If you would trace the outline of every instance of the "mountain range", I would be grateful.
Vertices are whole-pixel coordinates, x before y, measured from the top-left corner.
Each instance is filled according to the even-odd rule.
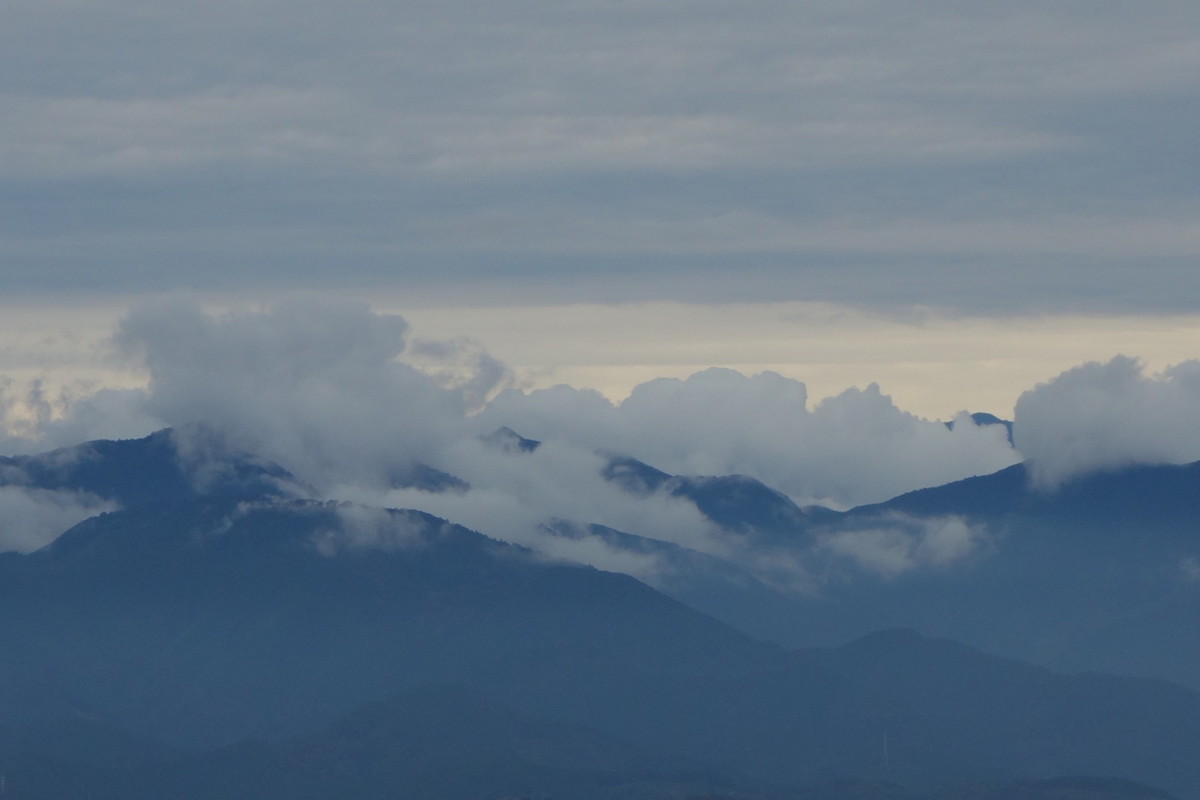
[[[547,519],[542,535],[655,559],[660,569],[644,580],[549,556],[422,512],[319,499],[283,465],[164,430],[142,440],[91,443],[49,454],[0,459],[0,484],[17,489],[88,494],[111,508],[75,525],[33,553],[0,553],[0,746],[5,790],[14,797],[224,797],[935,798],[1200,797],[1200,722],[1195,625],[1200,582],[1189,569],[1200,552],[1195,529],[1200,465],[1139,467],[1088,476],[1052,490],[1035,488],[1021,466],[846,511],[796,505],[784,495],[746,476],[676,476],[619,454],[603,454],[603,478],[633,496],[666,495],[691,504],[727,537],[728,550],[707,552],[587,520]],[[394,482],[427,492],[470,492],[470,484],[433,466],[399,470]],[[514,460],[536,452],[539,443],[502,430],[490,441]]]

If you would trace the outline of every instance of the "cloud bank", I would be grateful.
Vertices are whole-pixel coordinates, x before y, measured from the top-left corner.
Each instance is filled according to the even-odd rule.
[[[1200,458],[1200,438],[1189,423],[1200,413],[1200,362],[1187,362],[1150,377],[1133,358],[1077,367],[1023,394],[1017,409],[1015,451],[1001,426],[979,426],[961,414],[953,427],[906,413],[876,385],[850,389],[810,406],[805,383],[767,372],[749,376],[727,369],[707,369],[684,380],[658,379],[641,384],[618,404],[590,391],[561,386],[529,393],[509,388],[506,367],[469,340],[414,341],[405,319],[360,305],[304,299],[253,312],[212,315],[192,303],[176,300],[141,306],[122,320],[114,340],[125,357],[142,366],[150,378],[146,388],[47,398],[35,388],[23,396],[6,386],[4,419],[18,423],[7,444],[69,444],[112,429],[134,436],[167,425],[177,428],[186,452],[190,432],[203,431],[223,447],[271,459],[292,471],[314,496],[371,506],[419,509],[549,555],[655,579],[664,567],[657,554],[632,554],[597,538],[556,536],[549,527],[560,521],[597,524],[718,556],[774,580],[803,582],[803,563],[787,564],[708,520],[691,502],[663,491],[634,495],[602,477],[607,454],[630,456],[674,475],[748,475],[800,502],[846,507],[888,499],[905,491],[995,471],[1027,457],[1035,480],[1044,487],[1085,472],[1136,463],[1178,463]],[[916,568],[954,565],[978,550],[985,538],[962,520],[890,520],[864,530],[838,531],[814,544],[821,556],[847,559],[885,578]],[[32,549],[96,509],[84,499],[13,492],[0,497],[21,525],[3,533],[8,548]],[[503,425],[543,443],[535,451],[501,447],[486,437]],[[460,481],[428,481],[439,469]]]
[[[601,477],[606,452],[627,454],[673,474],[747,474],[802,501],[848,506],[1006,466],[1016,458],[1000,429],[980,428],[966,420],[953,429],[903,412],[875,386],[848,390],[809,409],[805,384],[767,372],[750,377],[728,370],[706,370],[686,380],[650,380],[617,406],[592,392],[560,387],[540,392],[501,391],[508,376],[505,367],[469,341],[414,341],[402,317],[372,312],[367,306],[311,300],[281,304],[264,311],[214,316],[183,300],[139,307],[121,322],[115,340],[126,357],[143,365],[150,378],[147,389],[106,399],[122,417],[216,434],[227,447],[278,461],[320,496],[366,505],[417,508],[554,556],[650,577],[660,568],[653,556],[632,556],[596,539],[552,536],[545,526],[559,519],[600,524],[739,562],[750,558],[743,542],[722,531],[686,500],[663,493],[635,496]],[[482,438],[504,425],[544,442],[535,452],[507,452]],[[85,398],[49,432],[78,431],[105,407],[99,396]],[[406,480],[420,463],[464,480],[457,491],[434,491],[419,481]]]
[[[625,453],[671,473],[709,475],[746,474],[786,493],[801,504],[820,503],[840,507],[880,501],[912,489],[995,471],[1018,461],[999,427],[980,427],[961,416],[952,431],[940,422],[921,419],[898,409],[877,385],[850,389],[808,408],[805,384],[767,371],[750,377],[728,369],[708,369],[685,380],[657,379],[638,386],[626,400],[615,406],[596,393],[562,386],[526,394],[514,391],[503,392],[479,416],[490,425],[507,424],[527,436],[558,439],[582,446],[603,447]]]

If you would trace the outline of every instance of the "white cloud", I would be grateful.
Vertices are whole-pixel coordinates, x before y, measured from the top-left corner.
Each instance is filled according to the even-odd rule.
[[[618,406],[593,393],[561,387],[524,394],[514,391],[502,393],[479,417],[489,426],[507,425],[529,437],[562,439],[582,446],[603,447],[630,455],[671,473],[704,475],[745,474],[756,478],[803,503],[819,502],[841,506],[881,501],[909,490],[1000,469],[1017,461],[1001,429],[959,423],[951,432],[942,423],[920,419],[897,408],[877,386],[847,390],[808,409],[805,384],[770,372],[748,377],[731,370],[709,369],[685,380],[660,379],[641,384]]]
[[[438,381],[397,359],[405,349],[408,326],[400,316],[373,314],[364,306],[308,300],[284,303],[268,311],[211,317],[193,305],[179,302],[151,305],[135,311],[122,322],[118,340],[130,354],[143,360],[151,375],[147,410],[174,427],[201,424],[224,435],[231,446],[277,461],[319,487],[346,480],[386,487],[392,474],[430,456],[457,433],[467,410],[463,392],[445,388]],[[472,382],[471,393],[482,389]]]
[[[588,447],[550,441],[533,453],[512,456],[477,439],[484,423],[467,415],[506,377],[505,368],[477,347],[461,341],[421,342],[411,357],[422,369],[400,360],[408,355],[408,327],[400,316],[372,313],[366,306],[307,301],[277,306],[269,311],[212,316],[187,303],[154,304],[134,312],[121,324],[119,340],[130,356],[143,360],[151,376],[145,407],[186,435],[195,425],[217,433],[228,446],[279,462],[325,496],[360,504],[424,510],[504,540],[534,546],[542,544],[556,556],[575,549],[586,563],[608,566],[626,557],[585,542],[551,542],[540,526],[559,518],[602,524],[710,552],[724,549],[715,529],[692,505],[675,497],[633,497],[601,477],[604,460]],[[467,481],[470,491],[433,492],[391,488],[393,479],[418,463],[427,463]],[[347,530],[361,532],[371,526],[347,525]],[[643,573],[650,568],[646,559],[639,559]]]
[[[84,393],[60,401],[8,393],[8,411],[28,416],[25,442],[57,440],[101,430],[130,430],[161,421],[186,431],[198,425],[219,433],[230,447],[277,461],[325,496],[366,505],[416,508],[550,555],[649,576],[659,568],[654,559],[630,556],[602,542],[551,536],[543,526],[558,520],[595,523],[729,559],[766,578],[803,581],[804,565],[781,566],[713,525],[690,502],[663,494],[632,496],[602,478],[600,449],[635,457],[673,474],[751,476],[803,503],[818,502],[844,507],[888,499],[903,492],[998,470],[1019,460],[1000,426],[977,426],[961,415],[953,428],[906,413],[875,385],[849,389],[811,405],[805,383],[769,372],[748,376],[729,369],[708,369],[685,379],[657,379],[640,384],[618,405],[595,392],[562,386],[527,393],[511,389],[495,394],[508,380],[507,368],[475,343],[454,339],[411,346],[407,322],[397,315],[374,313],[365,305],[309,300],[281,304],[268,310],[214,315],[181,300],[150,304],[122,321],[117,339],[126,356],[149,372],[148,388]],[[1015,432],[1038,480],[1049,484],[1086,470],[1136,463],[1179,462],[1200,458],[1200,436],[1189,433],[1200,409],[1200,362],[1186,362],[1151,377],[1131,358],[1077,367],[1021,396]],[[958,519],[920,523],[896,520],[831,537],[821,547],[883,574],[958,563],[978,548],[981,534]],[[435,492],[395,488],[398,478],[419,461],[465,480],[470,490]],[[544,443],[534,452],[505,452],[478,439],[504,425]],[[33,527],[21,546],[43,541],[49,529]]]
[[[1138,464],[1181,464],[1200,459],[1200,432],[1194,423],[1200,414],[1200,361],[1186,361],[1150,376],[1138,360],[1120,355],[1107,363],[1091,362],[1066,371],[1059,376],[1024,393],[1017,402],[1013,429],[1017,447],[1029,461],[1034,481],[1049,488],[1077,475]]]

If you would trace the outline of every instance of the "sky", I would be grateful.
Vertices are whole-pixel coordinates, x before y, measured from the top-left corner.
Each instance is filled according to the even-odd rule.
[[[0,363],[10,450],[82,435],[132,434],[153,423],[183,419],[185,404],[132,409],[119,392],[144,387],[163,371],[112,337],[163,304],[276,319],[271,309],[303,297],[369,305],[374,316],[406,320],[404,358],[442,374],[470,374],[493,394],[566,385],[619,402],[656,378],[682,381],[710,367],[732,368],[747,381],[768,370],[802,386],[806,414],[826,399],[881,396],[890,408],[930,422],[977,410],[1050,421],[1067,412],[1028,404],[1027,392],[1067,398],[1089,381],[1123,389],[1087,423],[1099,429],[1172,391],[1190,399],[1187,362],[1200,355],[1200,173],[1193,133],[1200,128],[1200,19],[1191,3],[1042,2],[803,2],[691,0],[560,2],[246,0],[199,5],[168,0],[7,0],[0,9]],[[771,473],[798,495],[847,503],[885,491],[887,480],[847,489]],[[662,444],[664,467],[748,467],[725,451],[687,455]],[[1111,452],[1184,459],[1152,432]],[[1047,482],[1109,452],[1042,461]]]
[[[1196,301],[1180,290],[1197,252],[1195,130],[1200,23],[1189,3],[1013,2],[998,8],[951,2],[556,2],[332,3],[326,0],[178,3],[9,0],[0,13],[5,289],[10,292],[138,292],[189,287],[220,292],[297,287],[384,287],[415,304],[678,300],[692,302],[803,300],[878,306],[927,305],[983,313],[1196,311]]]

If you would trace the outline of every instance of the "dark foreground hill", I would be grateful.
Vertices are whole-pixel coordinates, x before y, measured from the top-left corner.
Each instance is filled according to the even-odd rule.
[[[749,798],[1012,797],[1061,800],[1101,789],[1114,799],[1154,796],[1142,784],[1165,788],[1184,800],[1200,799],[1200,694],[1167,682],[1051,671],[903,630],[872,634],[841,647],[792,650],[760,641],[624,575],[557,562],[423,513],[287,498],[285,470],[247,458],[194,470],[167,439],[94,445],[75,459],[37,457],[7,464],[21,481],[121,498],[124,508],[83,521],[37,553],[0,555],[0,764],[10,796],[50,799],[84,797],[502,797],[657,798],[720,795]],[[914,588],[907,578],[876,582],[876,594],[815,597],[808,610],[870,620],[941,608],[942,619],[1019,621],[1037,586],[998,602],[1006,581],[1054,575],[1055,564],[1023,572],[1030,556],[1064,558],[1082,528],[1039,538],[1016,527],[990,568]],[[867,509],[844,515],[795,509],[786,499],[745,480],[657,479],[659,489],[690,498],[751,546],[820,548],[824,536],[894,514],[966,514],[947,500],[929,508]],[[689,563],[694,574],[741,581],[727,566],[611,529],[566,527],[561,535],[593,535],[630,548],[651,548]],[[1144,567],[1185,539],[1181,529],[1144,553]],[[1050,513],[1018,506],[1009,520],[1048,519]],[[738,507],[769,504],[738,527]],[[160,492],[140,486],[155,473],[165,481]]]
[[[11,761],[42,766],[48,776],[69,774],[65,754],[17,748],[47,726],[82,719],[191,752],[222,745],[227,748],[180,763],[156,779],[141,767],[121,773],[182,797],[154,782],[214,765],[216,777],[193,778],[211,796],[265,796],[251,776],[306,774],[301,766],[320,752],[336,758],[336,771],[361,769],[359,780],[407,796],[406,789],[463,776],[444,770],[456,757],[509,794],[598,786],[605,774],[618,783],[694,787],[696,779],[768,796],[772,788],[870,777],[885,769],[904,785],[1108,773],[1186,793],[1200,784],[1200,696],[1168,684],[1107,677],[1059,675],[915,635],[878,636],[838,650],[789,651],[759,643],[622,575],[555,563],[423,514],[300,501],[240,503],[204,500],[104,514],[77,526],[41,552],[0,557],[0,669],[5,677],[0,694]],[[480,698],[433,714],[418,688],[433,683],[461,685]],[[567,748],[512,751],[534,727],[548,725],[542,738]],[[479,733],[490,725],[499,743],[492,759],[470,766],[463,750],[484,757]],[[399,696],[402,700],[336,723],[356,708]]]
[[[274,797],[302,800],[334,797],[457,800],[503,796],[595,798],[654,798],[730,787],[729,783],[686,762],[644,752],[617,739],[583,727],[523,713],[458,685],[422,685],[390,698],[370,703],[312,732],[277,742],[242,742],[195,755],[154,752],[144,746],[136,758],[113,759],[116,748],[100,744],[113,732],[87,728],[77,720],[73,739],[92,745],[44,755],[9,747],[7,785],[13,796],[54,798],[73,796],[129,800],[171,797],[177,800],[217,800]],[[57,734],[70,730],[60,723]]]
[[[0,636],[8,645],[0,656],[7,719],[37,719],[73,707],[143,735],[182,745],[218,744],[249,736],[278,737],[416,683],[449,680],[496,687],[531,706],[603,717],[610,709],[604,697],[619,690],[654,693],[666,682],[754,670],[780,654],[624,576],[544,561],[531,553],[417,512],[385,511],[302,501],[241,504],[203,501],[108,513],[82,523],[36,554],[0,556]]]
[[[43,748],[53,735],[65,741],[40,754],[34,746],[4,743],[6,793],[26,798],[86,797],[95,800],[252,800],[265,797],[305,800],[334,797],[380,800],[402,796],[408,800],[474,800],[478,798],[572,798],[578,800],[925,800],[1170,800],[1170,794],[1119,778],[1073,777],[944,785],[929,789],[907,788],[888,778],[853,779],[800,786],[769,785],[704,769],[692,763],[637,748],[587,728],[528,715],[462,687],[430,684],[361,708],[316,731],[279,742],[245,742],[194,755],[169,753],[77,719],[40,735]]]

